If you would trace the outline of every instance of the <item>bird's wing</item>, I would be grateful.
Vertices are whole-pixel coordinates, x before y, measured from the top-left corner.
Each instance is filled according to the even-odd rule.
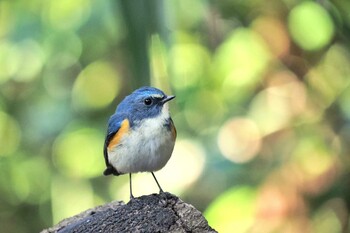
[[[129,120],[122,114],[113,114],[109,120],[108,125],[107,135],[106,136],[104,146],[104,154],[105,162],[107,167],[103,174],[107,175],[112,174],[117,175],[121,174],[109,163],[108,156],[108,150],[111,149],[117,145],[124,134],[128,132],[130,127]]]

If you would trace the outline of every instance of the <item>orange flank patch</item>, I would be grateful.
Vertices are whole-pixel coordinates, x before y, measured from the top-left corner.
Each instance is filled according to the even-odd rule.
[[[111,141],[109,142],[108,149],[109,150],[113,149],[120,141],[123,136],[128,132],[130,127],[128,118],[127,120],[126,118],[121,124],[121,126],[117,132],[115,134]]]
[[[177,132],[174,124],[172,120],[171,121],[171,132],[174,139],[176,138],[177,134]]]

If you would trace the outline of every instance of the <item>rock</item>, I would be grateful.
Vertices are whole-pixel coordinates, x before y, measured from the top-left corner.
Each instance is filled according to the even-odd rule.
[[[167,192],[165,193],[148,195],[139,197],[131,200],[126,204],[120,201],[116,201],[87,210],[77,215],[64,220],[55,226],[44,230],[40,233],[51,233],[55,232],[62,233],[74,233],[101,232],[105,233],[120,232],[196,232],[200,233],[211,232],[217,232],[210,227],[200,211],[196,209],[191,205],[184,202],[176,196]]]

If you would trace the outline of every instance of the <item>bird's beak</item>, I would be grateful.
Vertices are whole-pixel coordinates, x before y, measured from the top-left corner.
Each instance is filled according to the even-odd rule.
[[[175,98],[175,97],[173,94],[172,96],[168,96],[161,101],[163,104],[164,104],[169,101]]]

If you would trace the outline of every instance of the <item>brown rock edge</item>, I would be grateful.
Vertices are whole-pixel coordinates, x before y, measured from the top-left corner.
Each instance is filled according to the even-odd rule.
[[[196,209],[191,205],[184,202],[175,195],[166,192],[159,194],[154,194],[142,196],[131,200],[126,204],[120,201],[116,201],[90,209],[72,217],[65,219],[56,225],[48,229],[43,230],[41,233],[51,233],[55,232],[62,233],[78,233],[99,232],[103,233],[120,232],[196,232],[200,233],[211,232],[217,232],[209,226],[207,221],[203,216],[201,212]]]

